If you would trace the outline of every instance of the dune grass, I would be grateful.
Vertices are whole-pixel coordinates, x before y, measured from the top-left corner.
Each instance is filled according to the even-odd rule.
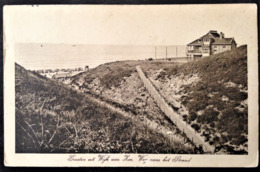
[[[95,68],[90,70],[91,71],[84,72],[75,76],[71,78],[72,82],[81,78],[85,78],[84,79],[87,83],[91,83],[95,78],[99,78],[101,82],[101,86],[103,86],[106,88],[111,88],[112,86],[117,87],[121,80],[122,81],[125,77],[129,77],[132,73],[138,72],[136,70],[136,66],[139,65],[141,66],[144,72],[145,72],[149,70],[154,70],[166,67],[170,68],[171,67],[178,64],[177,62],[171,61],[159,62],[161,61],[147,61],[141,60],[139,61],[120,61],[103,64]]]
[[[169,67],[164,67],[164,75],[159,76],[161,79],[168,77],[174,77],[182,74],[186,76],[190,76],[197,73],[200,79],[198,82],[184,86],[184,92],[189,95],[182,98],[182,104],[186,106],[189,112],[186,120],[195,128],[200,131],[203,130],[203,135],[207,137],[207,141],[220,147],[226,147],[232,153],[246,153],[245,149],[236,151],[234,147],[247,146],[248,122],[248,112],[247,105],[242,105],[241,103],[247,100],[247,46],[241,46],[232,51],[228,51],[200,59],[181,65],[177,65]],[[198,115],[199,110],[204,114]],[[227,86],[229,82],[233,86]],[[237,109],[242,106],[241,110]]]
[[[189,112],[185,118],[197,131],[203,131],[203,135],[207,138],[206,141],[221,147],[226,147],[230,153],[246,153],[246,150],[236,151],[234,150],[242,145],[245,147],[247,146],[248,124],[248,112],[247,105],[241,105],[241,102],[246,101],[247,99],[247,46],[245,45],[239,47],[232,51],[228,51],[183,64],[172,61],[161,61],[157,60],[143,61],[121,61],[104,64],[92,69],[88,72],[82,73],[72,78],[72,80],[77,80],[83,77],[86,82],[91,83],[96,78],[100,79],[100,85],[109,90],[112,86],[117,87],[119,83],[127,77],[136,72],[135,66],[139,65],[147,76],[150,70],[155,71],[161,69],[163,69],[158,79],[163,79],[167,77],[173,77],[182,74],[186,76],[190,76],[194,74],[198,75],[200,79],[199,82],[184,86],[184,92],[188,94],[188,96],[184,96],[181,103],[186,106]],[[234,86],[228,87],[226,83],[233,83]],[[203,111],[203,115],[198,115],[198,111]],[[228,99],[224,102],[223,97]],[[242,110],[237,109],[242,106]]]
[[[162,135],[148,129],[144,125],[137,124],[132,121],[109,109],[91,101],[87,96],[67,88],[61,84],[26,70],[22,67],[16,64],[15,70],[16,80],[16,93],[15,97],[16,111],[16,153],[107,153],[194,153],[192,149],[187,149],[182,145],[175,145]]]

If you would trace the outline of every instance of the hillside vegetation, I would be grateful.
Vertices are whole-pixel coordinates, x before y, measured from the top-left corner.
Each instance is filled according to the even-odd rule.
[[[109,63],[101,65],[94,69],[71,78],[70,86],[85,92],[90,92],[111,101],[122,105],[134,111],[140,116],[144,115],[150,119],[158,121],[161,125],[169,127],[172,131],[177,133],[176,127],[168,121],[168,120],[158,107],[144,87],[143,84],[137,74],[135,67],[139,64],[146,75],[165,99],[177,113],[199,133],[205,137],[205,141],[216,147],[216,152],[220,153],[243,154],[247,154],[248,132],[247,82],[247,46],[241,46],[232,51],[227,51],[222,53],[186,63],[177,63],[173,61],[158,61],[154,60],[148,61],[125,61]]]
[[[93,153],[159,153],[191,153],[194,151],[184,146],[176,147],[170,142],[163,135],[148,129],[140,123],[136,123],[105,107],[96,103],[92,102],[88,95],[79,93],[59,83],[44,77],[36,73],[28,71],[16,63],[15,67],[16,89],[15,101],[16,123],[16,153],[42,153],[59,152],[63,153],[70,152],[78,152],[82,153],[86,152]]]
[[[79,86],[82,86],[86,88],[96,79],[98,79],[100,83],[97,83],[101,85],[100,86],[106,88],[104,89],[109,89],[114,86],[114,87],[118,87],[121,81],[123,81],[125,77],[130,77],[132,73],[137,73],[135,68],[138,64],[139,65],[141,66],[143,70],[155,69],[159,69],[163,67],[170,67],[174,65],[180,64],[182,64],[177,62],[171,61],[164,62],[153,60],[155,61],[145,61],[142,60],[138,61],[120,61],[103,64],[97,67],[86,72],[83,72],[71,78],[72,83],[73,83]]]
[[[180,136],[182,133],[159,108],[144,86],[136,71],[136,65],[140,64],[144,67],[149,68],[154,68],[158,69],[162,65],[166,65],[160,62],[140,61],[125,61],[123,62],[116,62],[102,65],[93,70],[93,71],[82,73],[72,78],[70,85],[73,88],[78,89],[84,93],[88,94],[90,93],[101,99],[108,101],[117,106],[122,108],[126,111],[132,112],[141,121],[148,119],[155,122],[161,126],[165,127],[170,133],[168,134],[174,134],[182,140],[186,136]],[[169,66],[175,65],[175,63],[168,63]],[[182,142],[183,146],[188,146]],[[103,84],[108,82],[109,86],[105,84]],[[115,84],[114,84],[114,79],[116,80]]]
[[[199,132],[206,137],[206,139],[210,144],[214,144],[219,150],[231,153],[247,153],[248,118],[247,95],[247,46],[242,46],[232,51],[229,51],[194,61],[178,66],[166,67],[159,70],[151,70],[146,73],[160,92],[177,112],[183,111],[182,115],[183,119],[189,123]]]

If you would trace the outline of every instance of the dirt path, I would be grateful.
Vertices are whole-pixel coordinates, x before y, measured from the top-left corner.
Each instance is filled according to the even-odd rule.
[[[173,110],[166,102],[162,96],[160,94],[154,87],[149,79],[147,79],[140,67],[141,66],[136,66],[137,71],[140,77],[149,93],[153,98],[162,111],[164,112],[166,116],[170,118],[173,123],[182,131],[186,134],[186,135],[195,145],[199,147],[201,145],[202,145],[204,152],[214,153],[215,148],[208,143],[204,141],[204,138],[197,133],[196,132],[193,128],[184,121],[182,120],[180,115],[179,115],[175,112]]]

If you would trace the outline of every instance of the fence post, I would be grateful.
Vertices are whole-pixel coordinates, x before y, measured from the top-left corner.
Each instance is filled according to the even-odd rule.
[[[184,137],[184,143],[191,139],[191,141],[195,144],[201,144],[205,146],[207,150],[208,149],[211,150],[211,148],[214,149],[214,146],[208,145],[204,142],[202,137],[198,135],[199,136],[196,135],[197,131],[188,124],[188,119],[185,118],[186,126],[183,119],[181,115],[175,113],[175,112],[167,102],[156,87],[152,84],[152,81],[147,78],[146,77],[139,66],[136,67],[136,68],[141,80],[142,80],[146,89],[150,94],[150,95],[161,110],[180,130],[180,132],[179,134],[183,133],[183,135],[185,134],[187,138]],[[184,129],[188,129],[187,130],[187,133],[185,133],[186,130],[184,132]],[[216,150],[216,146],[215,144],[215,148]],[[195,140],[196,143],[194,143]]]

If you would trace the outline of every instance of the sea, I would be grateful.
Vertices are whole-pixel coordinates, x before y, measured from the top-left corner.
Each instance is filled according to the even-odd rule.
[[[170,58],[185,57],[186,47],[185,45],[96,45],[74,44],[63,44],[41,43],[19,43],[15,45],[15,62],[21,65],[27,69],[33,70],[46,69],[59,69],[63,68],[72,69],[78,67],[82,67],[89,66],[89,68],[94,68],[100,65],[108,62],[130,60],[143,60],[151,58],[155,59],[166,58]]]

